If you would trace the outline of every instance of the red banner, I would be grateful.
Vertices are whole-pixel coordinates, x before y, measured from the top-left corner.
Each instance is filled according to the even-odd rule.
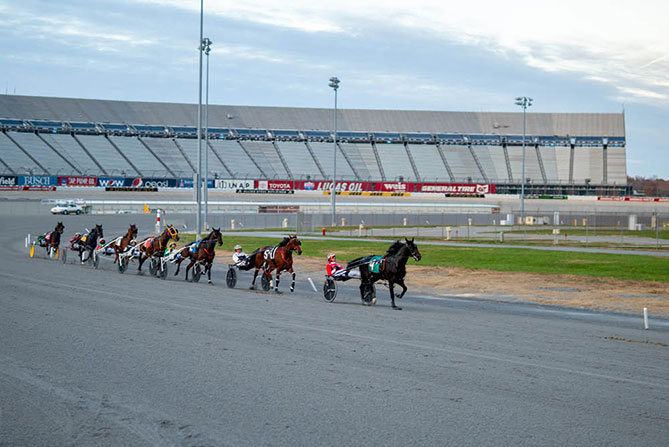
[[[414,188],[414,183],[394,182],[379,182],[375,184],[375,191],[380,192],[413,192]]]
[[[98,182],[97,177],[59,177],[58,182],[58,186],[65,186],[88,187],[96,187]]]
[[[437,183],[420,183],[416,185],[415,192],[431,193],[452,194],[456,195],[459,194],[465,195],[476,194],[495,194],[495,184],[459,184]]]
[[[256,189],[271,190],[293,190],[293,181],[263,180],[258,180],[256,183]]]
[[[597,199],[601,201],[620,201],[641,202],[669,202],[669,197],[631,197],[609,196],[599,196]]]
[[[372,191],[372,183],[366,182],[338,181],[336,184],[336,190],[340,192],[353,192]],[[328,181],[295,181],[295,189],[311,191],[328,191],[332,189],[332,182]]]
[[[0,190],[24,191],[56,191],[56,186],[26,186],[22,185],[16,186],[6,186],[0,185]]]

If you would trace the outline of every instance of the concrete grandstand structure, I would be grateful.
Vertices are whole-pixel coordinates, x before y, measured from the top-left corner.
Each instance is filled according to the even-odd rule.
[[[197,105],[181,104],[0,95],[0,173],[10,175],[95,176],[191,178],[197,166]],[[522,113],[417,111],[385,110],[344,110],[339,110],[337,180],[376,182],[494,183],[497,193],[517,194],[520,190],[522,150]],[[209,151],[209,177],[214,178],[239,179],[331,180],[333,171],[332,109],[209,105],[209,138],[205,146]],[[526,189],[528,194],[628,195],[624,114],[528,113],[525,162]]]

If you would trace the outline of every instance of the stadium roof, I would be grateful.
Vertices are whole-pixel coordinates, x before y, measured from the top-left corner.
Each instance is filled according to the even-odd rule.
[[[179,126],[197,126],[197,104],[187,104],[104,100],[9,95],[0,95],[0,117],[28,120],[46,120]],[[348,109],[340,109],[339,131],[440,133],[522,135],[522,113],[423,111]],[[332,129],[333,109],[213,105],[209,105],[209,126],[226,128],[322,130]],[[618,113],[527,113],[527,135],[591,136],[625,137],[624,114]]]

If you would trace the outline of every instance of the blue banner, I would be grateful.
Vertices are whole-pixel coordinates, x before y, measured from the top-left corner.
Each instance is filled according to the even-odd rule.
[[[18,176],[18,185],[23,186],[58,186],[58,177],[52,176]]]

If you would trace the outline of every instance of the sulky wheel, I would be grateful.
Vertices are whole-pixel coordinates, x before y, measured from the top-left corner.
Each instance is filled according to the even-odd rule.
[[[230,268],[227,272],[226,277],[226,284],[228,288],[233,288],[236,286],[237,280],[237,273],[235,269],[234,268]]]
[[[159,269],[158,276],[159,276],[161,280],[165,280],[168,274],[168,264],[165,262],[160,261]]]
[[[98,255],[97,251],[93,251],[91,257],[92,255],[92,262],[95,269],[98,269],[100,260],[100,256]]]
[[[66,262],[67,257],[67,253],[68,249],[66,248],[65,247],[62,251],[61,258],[62,263],[65,264]]]
[[[157,262],[155,258],[151,258],[150,261],[149,267],[149,271],[152,276],[155,276],[157,273]]]
[[[197,263],[193,269],[191,280],[192,278],[192,282],[199,282],[202,272],[202,270],[199,264],[198,265]]]
[[[270,289],[270,283],[271,279],[269,274],[263,272],[261,279],[261,286],[263,291],[269,291]]]
[[[337,295],[337,286],[336,282],[333,278],[328,276],[325,281],[323,287],[323,297],[326,302],[333,302]]]
[[[118,265],[118,269],[119,273],[123,274],[126,270],[127,269],[128,261],[126,257],[120,257],[119,260]]]

